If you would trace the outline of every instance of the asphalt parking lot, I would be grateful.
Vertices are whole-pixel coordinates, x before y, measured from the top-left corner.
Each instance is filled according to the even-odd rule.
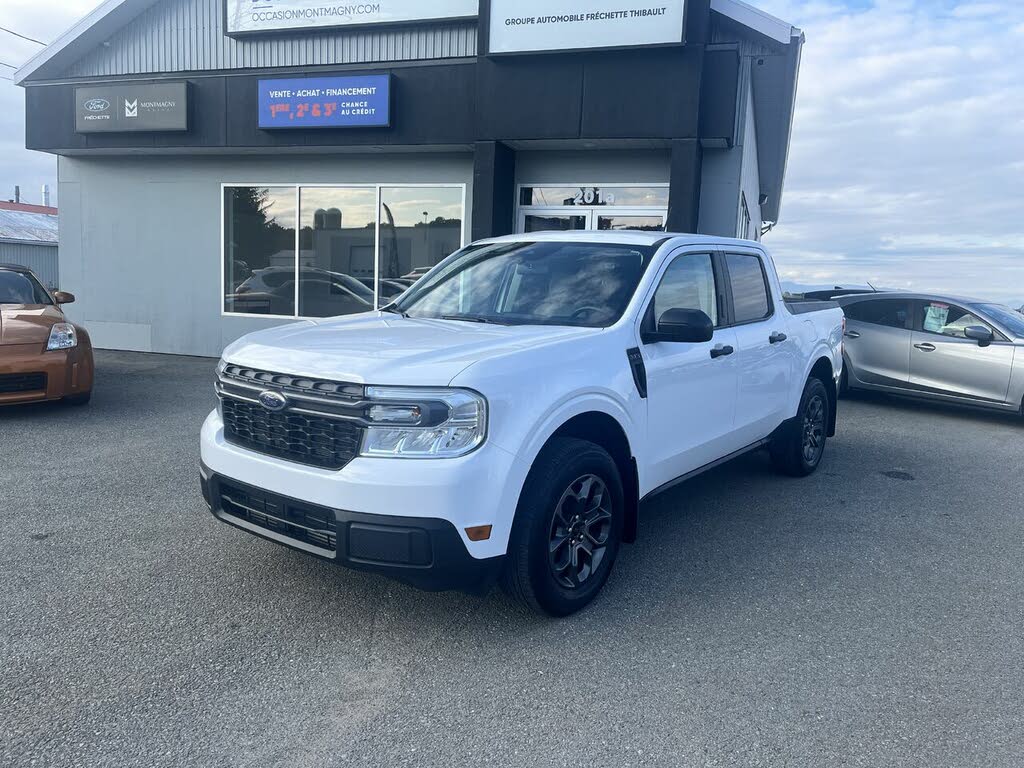
[[[100,352],[96,395],[88,408],[33,406],[0,410],[0,668],[0,764],[7,766],[704,766],[1019,766],[1024,758],[1024,487],[1020,475],[1024,424],[1014,418],[866,396],[846,400],[821,472],[805,481],[778,478],[761,455],[748,456],[653,500],[643,508],[640,541],[625,550],[601,599],[584,613],[560,622],[526,614],[497,591],[486,598],[422,593],[398,584],[332,567],[222,525],[210,517],[197,490],[198,429],[213,403],[213,360]]]

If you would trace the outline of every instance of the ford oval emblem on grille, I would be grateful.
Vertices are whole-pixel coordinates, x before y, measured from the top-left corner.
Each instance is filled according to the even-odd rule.
[[[262,391],[258,397],[259,403],[268,410],[275,412],[281,411],[288,405],[288,401],[284,396],[277,392],[273,391]]]

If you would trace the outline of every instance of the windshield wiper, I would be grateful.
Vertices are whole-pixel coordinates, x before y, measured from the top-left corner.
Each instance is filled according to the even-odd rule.
[[[496,320],[482,316],[472,315],[443,315],[438,319],[470,322],[486,324],[504,325],[505,324]]]
[[[381,308],[380,311],[392,313],[397,314],[405,318],[409,317],[408,313],[400,309],[394,305],[388,305]]]

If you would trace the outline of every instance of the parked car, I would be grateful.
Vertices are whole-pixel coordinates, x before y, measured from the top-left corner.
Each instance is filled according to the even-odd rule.
[[[325,317],[364,312],[373,309],[373,291],[357,279],[344,274],[316,268],[303,267],[300,273],[299,296],[299,315],[313,317]],[[295,281],[293,268],[269,267],[257,270],[237,288],[236,292],[227,296],[228,304],[234,312],[258,314],[292,314],[295,306]]]
[[[85,329],[67,321],[60,306],[73,302],[76,298],[68,292],[47,290],[30,269],[14,265],[0,265],[0,405],[56,400],[82,405],[90,400],[93,386],[94,368],[93,352],[89,336]]]
[[[1024,317],[1007,306],[989,302],[939,295],[904,293],[887,293],[844,297],[837,299],[846,314],[844,387],[874,390],[1007,411],[1024,412]]]
[[[759,245],[746,241],[617,232],[536,233],[481,241],[453,254],[385,310],[343,319],[312,321],[250,334],[226,349],[217,371],[218,408],[206,419],[201,435],[202,491],[216,518],[239,528],[345,566],[386,574],[424,588],[483,591],[497,580],[525,604],[552,615],[570,614],[592,600],[607,579],[622,542],[635,540],[639,501],[747,451],[767,447],[779,471],[800,477],[816,470],[835,425],[843,317],[837,305],[818,302],[786,305],[771,258]]]

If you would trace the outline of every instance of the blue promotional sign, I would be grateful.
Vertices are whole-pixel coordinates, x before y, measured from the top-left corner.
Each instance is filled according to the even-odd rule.
[[[381,75],[259,80],[259,127],[266,129],[337,127],[390,127],[390,74]]]

